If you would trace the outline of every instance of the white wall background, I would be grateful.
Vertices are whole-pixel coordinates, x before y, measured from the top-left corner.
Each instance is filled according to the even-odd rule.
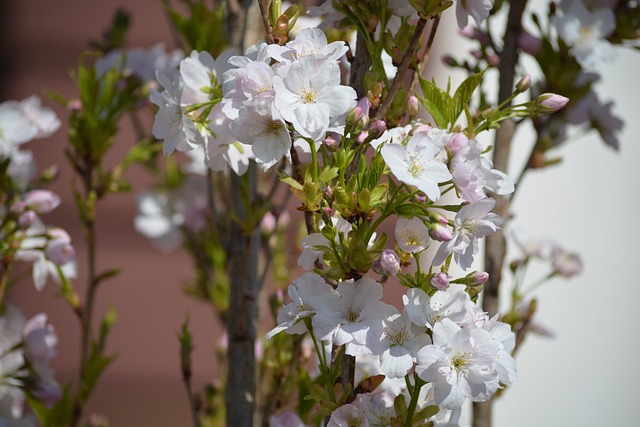
[[[559,166],[529,173],[524,180],[512,210],[518,224],[523,226],[533,236],[551,236],[567,249],[581,253],[585,266],[584,274],[571,280],[553,279],[533,294],[539,299],[538,322],[555,332],[554,340],[530,335],[517,358],[520,380],[496,403],[494,427],[635,427],[640,425],[640,346],[639,317],[640,285],[636,268],[640,263],[640,137],[640,107],[640,52],[619,48],[615,63],[601,65],[598,70],[603,76],[596,89],[601,99],[615,101],[615,112],[623,118],[626,125],[620,137],[621,148],[619,153],[606,146],[593,132],[556,150],[565,160]],[[515,137],[509,174],[517,176],[531,148],[532,132],[523,128]],[[449,13],[439,40],[457,58],[462,58],[469,45],[457,35],[453,14]],[[532,281],[545,273],[542,267],[537,274],[535,268],[527,274]],[[542,11],[546,1],[533,4]],[[517,254],[517,248],[510,248],[511,259]],[[446,76],[447,71],[440,69],[435,75]],[[508,299],[508,289],[503,286],[504,300]],[[436,58],[445,50],[433,53]],[[505,280],[511,274],[505,271]]]

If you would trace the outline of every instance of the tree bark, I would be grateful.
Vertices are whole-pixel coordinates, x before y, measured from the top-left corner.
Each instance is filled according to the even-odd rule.
[[[498,103],[502,103],[510,96],[514,89],[515,70],[519,55],[517,41],[519,35],[522,31],[522,16],[528,0],[512,0],[510,4],[510,8],[504,38],[504,46],[500,55],[499,78],[499,92]],[[502,271],[506,253],[506,243],[503,231],[499,231],[486,237],[485,264],[485,269],[489,274],[489,278],[484,286],[483,299],[483,308],[491,318],[499,311],[499,289]],[[507,172],[511,143],[515,129],[515,123],[511,120],[505,120],[497,131],[493,151],[493,162],[496,169]],[[485,402],[473,403],[473,427],[490,427],[492,423],[492,412],[493,398]],[[495,213],[506,219],[510,208],[509,197],[494,195],[496,202]]]

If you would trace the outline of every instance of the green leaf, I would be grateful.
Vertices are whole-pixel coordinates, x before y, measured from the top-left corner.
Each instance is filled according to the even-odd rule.
[[[450,121],[453,100],[450,95],[443,91],[433,82],[420,77],[420,84],[425,98],[420,98],[420,100],[424,106],[431,115],[436,123],[437,126],[445,129]]]
[[[480,73],[470,75],[457,89],[452,100],[450,120],[451,124],[455,124],[458,118],[470,101],[474,92],[483,79],[484,71]]]
[[[291,187],[296,189],[300,191],[302,191],[303,187],[302,184],[301,184],[292,177],[281,171],[278,175],[279,179],[283,182]]]

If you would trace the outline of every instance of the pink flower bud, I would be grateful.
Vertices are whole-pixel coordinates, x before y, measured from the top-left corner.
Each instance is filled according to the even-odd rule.
[[[485,284],[489,277],[489,274],[486,272],[477,272],[475,273],[474,274],[474,280],[471,285],[474,286]]]
[[[446,227],[441,224],[431,224],[429,228],[429,234],[432,239],[442,242],[444,242],[452,240],[453,236],[450,231],[448,227]]]
[[[373,120],[369,125],[368,136],[366,142],[376,139],[380,138],[386,130],[386,122],[382,120]]]
[[[19,216],[18,221],[19,226],[23,229],[27,229],[33,225],[37,218],[37,214],[35,212],[31,211],[25,211]]]
[[[518,45],[522,51],[531,55],[535,56],[539,51],[541,47],[541,40],[538,38],[526,32],[522,32],[518,38]]]
[[[531,77],[529,74],[525,74],[516,85],[516,88],[517,92],[524,92],[530,88],[531,84]]]
[[[399,257],[396,252],[390,249],[385,249],[381,254],[379,262],[380,268],[383,273],[388,276],[396,276],[400,270],[400,261]]]
[[[356,143],[359,145],[364,143],[369,140],[373,140],[368,137],[369,134],[368,131],[363,131],[357,136],[356,141]]]
[[[414,117],[418,114],[419,110],[419,102],[417,97],[412,95],[408,98],[407,103],[407,112],[409,116],[410,117]]]
[[[449,281],[450,277],[447,273],[441,272],[433,276],[430,281],[431,285],[436,289],[441,291],[445,291],[449,286]]]
[[[325,194],[328,199],[332,199],[333,195],[333,191],[331,186],[327,186],[325,190]]]
[[[47,259],[59,266],[66,264],[75,258],[75,251],[71,243],[70,237],[63,229],[51,229],[47,231],[50,237],[44,252]]]
[[[56,194],[47,190],[33,190],[24,195],[24,202],[27,207],[35,211],[36,213],[41,214],[50,212],[60,205],[60,197]]]
[[[489,54],[491,55],[487,55],[486,60],[489,65],[493,67],[499,67],[500,63],[500,57],[496,54]]]
[[[324,140],[323,142],[329,151],[336,151],[339,147],[339,142],[334,138],[330,135],[328,135]]]
[[[546,94],[539,95],[536,101],[537,112],[543,114],[550,114],[555,112],[559,110],[565,106],[569,102],[569,98],[557,94],[549,93],[544,93]]]
[[[361,108],[358,106],[356,106],[348,112],[345,121],[348,126],[354,126],[359,123],[363,116],[363,112]]]
[[[451,138],[445,145],[446,150],[450,153],[452,157],[456,155],[460,150],[469,145],[469,141],[468,137],[463,134],[458,132],[453,134]]]
[[[270,212],[266,212],[261,221],[260,226],[260,227],[263,232],[270,233],[274,231],[275,231],[277,222],[275,216]]]
[[[76,111],[80,111],[82,108],[82,102],[78,99],[71,99],[67,104],[67,108],[68,110],[73,112]]]

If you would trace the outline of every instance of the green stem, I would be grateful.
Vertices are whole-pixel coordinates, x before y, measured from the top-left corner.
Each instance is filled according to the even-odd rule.
[[[404,424],[404,427],[411,427],[413,424],[413,417],[416,410],[419,397],[420,391],[425,382],[420,379],[415,373],[414,378],[415,384],[412,390],[411,399],[407,413],[407,417]],[[408,377],[407,380],[408,383]]]

